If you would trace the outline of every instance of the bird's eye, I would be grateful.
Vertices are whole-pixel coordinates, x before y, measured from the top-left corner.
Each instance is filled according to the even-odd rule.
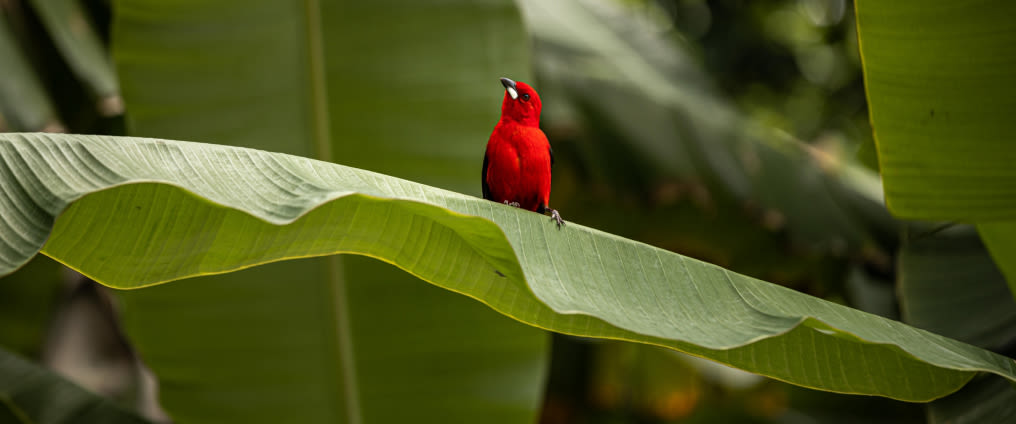
[[[528,101],[530,99],[530,95],[526,93],[525,93],[521,95],[523,101]]]

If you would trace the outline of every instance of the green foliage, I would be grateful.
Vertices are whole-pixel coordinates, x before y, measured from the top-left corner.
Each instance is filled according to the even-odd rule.
[[[1005,276],[1012,294],[1016,299],[1016,221],[1006,220],[1008,221],[979,222],[977,226],[978,232],[996,264]]]
[[[0,6],[0,69],[5,77],[0,83],[0,131],[31,131],[96,133],[117,132],[123,110],[123,102],[119,94],[119,84],[105,43],[107,18],[109,11],[107,2],[88,0],[26,1],[6,2]]]
[[[473,297],[518,321],[567,334],[628,340],[666,346],[805,386],[841,392],[872,394],[914,401],[928,400],[953,392],[972,377],[972,371],[984,371],[1015,379],[1014,361],[952,340],[730,272],[715,266],[573,224],[560,231],[543,216],[459,194],[338,165],[255,150],[161,140],[79,136],[6,135],[2,137],[4,162],[35,166],[15,166],[8,180],[32,195],[12,200],[31,209],[33,198],[47,198],[70,207],[52,210],[58,217],[43,252],[103,283],[117,288],[133,288],[198,275],[223,272],[276,260],[340,253],[353,253],[380,258],[438,286]],[[51,217],[44,215],[11,223],[14,228],[44,226]],[[81,160],[65,161],[71,151]],[[27,242],[39,248],[42,238]],[[22,242],[5,239],[9,246]]]
[[[0,345],[18,354],[35,359],[39,358],[50,321],[55,310],[55,304],[59,297],[61,290],[60,268],[57,263],[47,257],[38,255],[16,273],[0,279]]]
[[[971,221],[1010,219],[1016,218],[1016,169],[1012,165],[1016,160],[1010,121],[1016,110],[1016,86],[1011,82],[1016,72],[1016,32],[1010,19],[1016,12],[1016,3],[1000,0],[971,5],[952,3],[930,4],[916,0],[885,2],[861,0],[857,4],[859,37],[871,112],[888,207],[897,215],[908,218]]]
[[[946,220],[977,224],[979,240],[971,227],[947,225],[931,230],[911,231],[900,254],[900,292],[904,318],[915,325],[1011,355],[1014,337],[1011,324],[1016,314],[1013,298],[1016,293],[1016,231],[1012,231],[1016,208],[1013,198],[1014,162],[1016,155],[1008,122],[1015,111],[1013,76],[1016,72],[1016,54],[1011,47],[1016,41],[1016,33],[1009,18],[1016,10],[1012,2],[992,1],[969,4],[930,3],[913,1],[883,2],[859,0],[857,4],[859,42],[888,207],[895,214],[905,218]],[[1000,381],[986,378],[977,381],[959,393],[929,406],[929,419],[934,422],[1012,422],[1014,411],[1010,406],[1016,390]],[[1008,289],[1001,281],[1008,276]]]
[[[119,84],[106,48],[98,33],[92,25],[84,5],[79,0],[59,0],[55,1],[33,0],[30,3],[38,15],[46,31],[78,80],[87,87],[90,95],[97,100],[100,108],[105,107],[105,114],[115,114],[121,112],[119,104]]]
[[[519,1],[533,34],[541,89],[548,89],[547,129],[562,159],[556,174],[556,198],[565,200],[564,209],[578,209],[577,218],[606,230],[710,261],[759,278],[780,282],[811,293],[836,293],[843,268],[864,261],[888,269],[897,224],[884,208],[878,176],[852,159],[849,148],[832,139],[810,145],[741,110],[721,93],[710,73],[703,69],[692,46],[646,22],[644,14],[652,16],[653,8],[631,10],[612,1],[548,1]]]
[[[0,422],[9,423],[38,424],[82,423],[141,424],[147,421],[116,406],[110,401],[73,384],[45,369],[4,349],[0,348],[0,393]]]
[[[129,111],[128,129],[131,134],[197,140],[290,153],[388,173],[463,192],[479,192],[478,174],[483,142],[496,121],[502,89],[496,77],[506,75],[526,81],[527,52],[522,25],[510,2],[288,2],[247,0],[193,4],[157,1],[122,1],[117,4],[113,49]],[[379,261],[335,256],[262,266],[236,275],[202,278],[192,283],[119,294],[127,311],[123,319],[129,335],[162,382],[162,399],[171,415],[189,420],[263,422],[292,421],[297,410],[304,421],[520,422],[532,420],[539,408],[547,347],[547,333],[508,320],[465,298],[430,286]],[[175,311],[197,309],[225,319],[172,320]],[[273,370],[255,381],[234,378],[253,369]],[[280,174],[263,181],[269,185],[284,184],[288,178]],[[178,324],[172,338],[160,338],[168,323]],[[232,402],[246,405],[242,408],[219,408]],[[291,205],[271,214],[295,212]],[[202,392],[187,389],[201,383]]]
[[[901,249],[899,257],[899,288],[904,321],[921,328],[978,346],[998,351],[1016,339],[1016,302],[1010,295],[1004,278],[995,265],[975,231],[969,225],[946,229],[933,235],[913,234]]]
[[[46,96],[37,75],[33,73],[27,58],[18,48],[14,34],[6,19],[0,19],[0,69],[5,77],[0,80],[0,125],[0,129],[41,129],[51,124],[55,117],[54,107]]]
[[[535,82],[548,108],[545,122],[558,156],[553,203],[571,219],[829,297],[849,274],[850,299],[883,315],[896,317],[891,281],[898,276],[904,321],[920,328],[1009,355],[1013,307],[991,258],[1013,282],[1016,239],[1011,220],[1001,165],[1009,159],[998,118],[1012,111],[1003,80],[1013,71],[1005,46],[1013,34],[1000,14],[985,8],[920,4],[861,2],[858,8],[865,69],[891,207],[902,216],[975,221],[990,257],[967,227],[936,231],[913,223],[898,240],[899,221],[887,216],[877,176],[851,161],[856,145],[870,145],[848,2],[797,1],[751,4],[659,0],[665,14],[641,1],[520,1],[535,49],[531,56],[516,12],[509,2],[369,4],[238,2],[192,4],[123,0],[116,3],[117,79],[104,50],[106,3],[83,1],[6,2],[0,25],[0,129],[109,131],[107,117],[121,111],[117,85],[123,84],[134,134],[259,148],[355,166],[463,193],[477,193],[478,158],[497,111],[499,75]],[[577,225],[550,232],[544,219],[427,187],[353,170],[322,182],[318,163],[300,174],[304,160],[268,153],[159,145],[155,156],[176,175],[87,171],[49,197],[37,190],[71,169],[108,170],[125,164],[84,166],[122,143],[53,140],[69,148],[48,149],[50,142],[22,143],[0,172],[26,184],[0,198],[0,268],[12,269],[36,252],[38,241],[55,232],[43,251],[129,285],[193,276],[197,278],[119,293],[124,329],[162,383],[161,401],[179,421],[361,420],[365,421],[531,419],[539,400],[547,350],[544,334],[489,311],[487,305],[525,323],[566,333],[640,341],[674,348],[810,387],[920,401],[952,392],[980,370],[996,373],[930,405],[929,420],[1007,420],[1013,360],[830,304]],[[37,353],[58,281],[52,261],[41,259],[0,280],[0,344]],[[656,359],[638,371],[660,378],[627,381],[635,393],[668,400],[665,387],[688,374]],[[448,290],[436,288],[377,260],[335,253],[355,252],[391,262]],[[676,410],[635,401],[630,406],[666,418]],[[281,261],[223,275],[204,275],[277,260],[324,254],[328,257]],[[593,374],[617,377],[618,364],[599,360]],[[25,416],[4,397],[0,419]],[[650,347],[627,346],[655,358],[676,357]],[[960,354],[937,357],[933,345],[944,344]],[[860,405],[850,398],[826,396],[838,405]],[[61,399],[37,397],[36,409]],[[474,273],[490,289],[468,284]],[[65,159],[63,173],[45,171]],[[881,369],[899,359],[903,371]],[[643,260],[648,250],[669,259]],[[130,164],[149,153],[118,158]],[[532,56],[537,77],[525,72]]]

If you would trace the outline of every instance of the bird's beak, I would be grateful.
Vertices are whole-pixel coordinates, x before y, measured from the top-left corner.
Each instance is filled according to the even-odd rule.
[[[503,77],[499,79],[506,90],[513,100],[518,98],[518,94],[515,81],[511,80],[511,79]]]

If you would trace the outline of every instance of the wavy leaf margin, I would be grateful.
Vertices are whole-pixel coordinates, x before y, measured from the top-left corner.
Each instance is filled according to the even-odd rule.
[[[0,136],[0,276],[11,272],[40,251],[112,288],[131,289],[199,275],[226,272],[278,260],[343,253],[366,255],[389,262],[435,285],[470,296],[521,322],[560,333],[640,342],[668,347],[802,386],[835,392],[877,395],[908,401],[928,401],[957,391],[978,372],[990,372],[1016,382],[1016,364],[1013,360],[963,343],[731,272],[719,267],[572,223],[558,231],[546,217],[476,198],[354,168],[282,154],[235,147],[143,138],[41,134],[4,134]]]

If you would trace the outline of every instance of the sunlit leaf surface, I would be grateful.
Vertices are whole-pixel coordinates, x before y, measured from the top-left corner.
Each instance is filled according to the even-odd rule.
[[[4,215],[5,225],[36,236],[23,239],[4,236],[5,251],[32,251],[43,243],[49,223],[58,217],[43,252],[111,287],[135,288],[185,277],[227,271],[281,259],[352,252],[388,261],[436,285],[468,295],[521,322],[569,334],[630,340],[667,346],[801,385],[840,392],[882,395],[904,400],[929,400],[955,391],[980,370],[1016,380],[1013,360],[962,343],[740,275],[718,267],[572,223],[560,231],[544,216],[395,178],[333,164],[255,150],[152,139],[27,134],[3,136],[4,186],[15,187],[3,200],[29,213]],[[28,257],[13,259],[14,266]]]

